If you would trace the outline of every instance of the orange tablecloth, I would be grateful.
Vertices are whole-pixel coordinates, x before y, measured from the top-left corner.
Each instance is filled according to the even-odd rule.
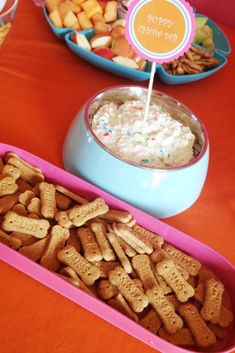
[[[86,100],[98,90],[112,85],[137,83],[116,77],[93,67],[79,59],[61,42],[54,36],[43,17],[42,10],[34,6],[31,0],[20,1],[17,18],[7,41],[0,54],[0,140],[27,150],[61,167],[61,150],[64,137],[76,113]],[[114,353],[131,352],[154,352],[154,350],[102,320],[39,283],[0,261],[0,353],[39,353],[110,352]],[[210,142],[210,162],[208,176],[202,193],[198,201],[188,210],[165,221],[211,246],[235,264],[235,164],[234,141],[235,132],[234,105],[235,56],[233,52],[229,57],[229,64],[212,77],[195,83],[178,86],[167,86],[155,80],[154,87],[180,100],[195,112],[204,122],[208,131]],[[235,29],[221,26],[227,35],[233,48],[235,45]],[[147,81],[140,84],[147,87]]]

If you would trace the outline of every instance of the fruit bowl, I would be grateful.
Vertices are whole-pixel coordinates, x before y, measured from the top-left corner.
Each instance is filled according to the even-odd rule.
[[[151,63],[148,62],[146,66],[145,71],[141,71],[136,69],[133,69],[104,58],[75,44],[71,39],[74,32],[71,32],[65,35],[65,39],[66,43],[71,50],[78,56],[88,62],[102,69],[115,75],[123,77],[131,80],[138,81],[142,81],[150,79],[151,67]],[[89,42],[94,35],[94,31],[92,28],[87,30],[79,32],[85,35]]]
[[[43,9],[45,18],[54,34],[59,38],[65,40],[68,47],[78,56],[89,63],[115,75],[136,81],[142,81],[150,79],[151,63],[148,62],[144,71],[136,70],[114,62],[110,60],[83,49],[74,43],[71,39],[74,32],[73,28],[59,28],[53,25],[48,15],[45,4]],[[225,34],[215,22],[208,18],[206,24],[210,27],[213,32],[215,48],[213,58],[219,60],[219,64],[214,67],[200,73],[184,74],[173,75],[167,72],[162,65],[157,65],[156,73],[155,77],[157,77],[164,83],[172,85],[189,83],[203,79],[212,75],[222,69],[228,61],[226,56],[230,53],[231,50],[229,42]],[[79,33],[83,33],[89,41],[94,35],[94,28],[83,30]],[[207,49],[195,43],[194,42],[193,46],[207,50]],[[196,18],[206,17],[203,14],[196,14]]]

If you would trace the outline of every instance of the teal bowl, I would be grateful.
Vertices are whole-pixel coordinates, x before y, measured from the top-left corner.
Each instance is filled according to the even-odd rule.
[[[177,214],[187,209],[198,199],[206,178],[209,159],[209,143],[205,127],[193,113],[178,101],[158,91],[152,90],[151,102],[158,105],[176,119],[182,122],[185,126],[189,126],[196,137],[197,153],[194,159],[183,166],[155,168],[145,166],[123,159],[105,146],[101,142],[94,133],[91,126],[92,117],[102,105],[112,101],[124,102],[130,99],[138,99],[147,97],[147,89],[139,86],[114,86],[98,92],[86,102],[76,116],[67,133],[63,147],[63,160],[65,169],[123,200],[159,218],[166,218]]]
[[[125,77],[124,78],[136,81],[142,81],[149,80],[151,72],[151,68],[152,64],[148,62],[145,71],[135,70],[137,69],[132,69],[116,63],[110,60],[104,58],[94,53],[84,49],[75,44],[71,39],[71,37],[74,31],[65,35],[65,40],[68,46],[76,55],[89,63],[117,76]],[[89,42],[94,35],[94,29],[89,29],[79,32],[84,35],[85,35]]]

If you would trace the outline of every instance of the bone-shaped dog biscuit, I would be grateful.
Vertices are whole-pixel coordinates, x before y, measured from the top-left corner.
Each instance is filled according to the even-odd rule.
[[[72,200],[80,204],[84,204],[88,203],[88,201],[80,196],[76,194],[71,191],[60,185],[56,185],[56,190],[62,194],[68,197]]]
[[[13,232],[12,231],[11,236],[20,240],[21,240],[22,246],[28,246],[33,244],[39,240],[33,236],[28,234],[17,232]]]
[[[139,322],[141,326],[142,326],[150,331],[156,335],[162,325],[162,321],[160,319],[158,315],[154,309],[151,309],[146,315],[141,318]]]
[[[13,166],[9,164],[6,164],[3,169],[2,172],[2,174],[7,174],[7,175],[12,177],[15,181],[16,180],[20,177],[20,172],[19,168]]]
[[[47,235],[50,224],[47,220],[41,219],[36,219],[30,218],[23,216],[21,216],[16,213],[12,211],[9,211],[5,216],[3,221],[2,223],[2,227],[4,230],[9,232],[14,231],[28,234],[32,235],[37,238],[43,238]]]
[[[89,286],[94,284],[97,278],[98,279],[100,275],[100,271],[98,267],[94,265],[93,265],[89,262],[81,255],[77,252],[75,248],[71,246],[66,246],[64,249],[58,252],[57,257],[59,261],[69,266],[75,271],[85,284]]]
[[[73,228],[73,223],[69,220],[68,215],[69,214],[65,211],[57,211],[55,215],[55,219],[59,225],[65,228],[70,229],[72,226]]]
[[[116,224],[114,230],[117,235],[125,241],[139,253],[148,253],[148,254],[152,253],[153,249],[150,243],[147,243],[139,237],[137,235],[134,231],[133,229],[126,225],[121,223],[117,223],[119,224]]]
[[[193,336],[191,332],[188,328],[182,328],[178,330],[175,334],[171,335],[170,335],[166,332],[164,328],[161,328],[159,332],[159,336],[164,339],[176,345],[183,346],[191,346],[195,344],[195,342]]]
[[[15,204],[12,208],[11,211],[13,211],[19,215],[24,216],[28,216],[28,213],[24,205],[20,203]]]
[[[27,207],[33,197],[35,197],[35,193],[34,192],[30,190],[27,190],[19,194],[18,199],[19,203],[20,203]]]
[[[56,201],[55,194],[56,190],[54,185],[49,183],[43,182],[42,181],[39,185],[40,192],[41,206],[41,214],[46,218],[50,219],[54,218],[56,211]]]
[[[198,347],[202,348],[206,348],[216,343],[216,338],[214,334],[209,328],[203,319],[200,315],[197,308],[194,304],[189,303],[181,305],[178,309],[178,311],[183,319],[186,321],[187,325],[190,329],[195,339],[195,341]]]
[[[1,198],[0,199],[0,214],[4,214],[8,212],[17,202],[18,196],[17,194],[12,194],[14,195],[8,195]]]
[[[128,273],[121,267],[119,266],[109,273],[109,281],[120,290],[121,293],[128,302],[132,309],[136,312],[141,312],[148,304],[148,298],[143,292],[133,281],[129,276]]]
[[[107,261],[112,261],[116,259],[116,257],[112,249],[107,237],[106,232],[105,226],[101,223],[94,222],[92,223],[91,224],[91,228],[94,233],[102,255],[103,259]]]
[[[156,265],[156,269],[160,276],[162,276],[175,293],[178,300],[182,302],[186,302],[188,299],[194,295],[194,288],[189,284],[187,282],[177,269],[173,261],[169,259],[165,259],[160,262]]]
[[[119,293],[119,289],[118,291],[117,287],[110,283],[110,281],[106,279],[103,279],[99,281],[97,288],[97,292],[100,298],[104,300],[107,300],[112,298],[118,294]]]
[[[209,321],[215,324],[219,322],[220,318],[220,314],[222,301],[222,297],[224,289],[224,287],[222,283],[212,278],[205,282],[205,290],[203,306],[200,313],[201,315],[205,321]]]
[[[137,255],[132,258],[132,265],[138,277],[139,277],[143,284],[144,289],[146,290],[153,287],[155,284],[156,286],[156,280],[153,273],[150,265],[150,261],[148,256],[144,254],[140,255]]]
[[[44,176],[39,168],[33,166],[22,159],[17,155],[14,153],[8,153],[6,158],[8,163],[8,164],[12,165],[16,167],[20,170],[20,177],[26,181],[33,185],[44,180]]]
[[[164,244],[163,247],[163,248],[171,258],[183,268],[188,271],[189,274],[193,276],[196,276],[198,273],[201,267],[201,265],[199,261],[184,253],[172,246],[168,244]]]
[[[147,290],[146,293],[149,299],[150,304],[151,304],[158,314],[162,321],[166,330],[169,334],[173,334],[178,330],[183,327],[183,323],[182,319],[178,316],[174,310],[173,306],[169,303],[167,299],[164,295],[163,291],[159,285],[156,285],[150,289]]]
[[[17,191],[18,187],[19,186],[15,183],[15,179],[12,177],[7,175],[5,176],[1,176],[0,181],[0,197],[13,194]]]
[[[163,245],[164,241],[162,237],[138,225],[136,223],[133,227],[133,229],[136,235],[141,239],[150,243],[154,250],[155,249],[159,249]]]
[[[76,250],[76,251],[80,253],[81,249],[81,244],[79,239],[77,235],[77,229],[73,228],[75,229],[70,229],[70,235],[66,243],[66,245],[68,245],[73,246]]]
[[[94,261],[98,261],[102,260],[102,256],[98,244],[94,235],[94,234],[90,228],[89,228],[82,227],[77,230],[78,239],[79,238],[83,248],[84,253],[84,257],[89,261],[93,262]]]
[[[43,266],[52,271],[56,271],[59,267],[59,262],[57,258],[57,253],[64,248],[66,241],[69,236],[69,230],[58,225],[56,225],[51,229],[51,234],[49,238],[48,244],[44,254],[41,259],[40,262]]]
[[[9,235],[1,230],[0,231],[0,242],[10,247],[11,248],[15,249],[19,249],[22,244],[21,240],[13,236]]]
[[[111,209],[105,214],[100,217],[108,221],[114,222],[127,223],[132,219],[132,215],[128,212],[126,211],[122,211]]]
[[[118,240],[118,237],[113,233],[107,233],[107,236],[117,256],[127,273],[131,273],[132,271],[132,267],[129,260],[125,254]]]
[[[93,218],[103,214],[107,212],[109,208],[108,206],[102,198],[96,198],[95,200],[86,204],[81,205],[81,206],[77,205],[72,208],[68,213],[69,218],[76,227],[81,226],[87,221]]]
[[[48,240],[48,235],[47,237],[43,238],[30,245],[24,246],[20,248],[19,252],[23,255],[29,258],[34,261],[39,261],[45,252],[47,246]]]
[[[33,197],[27,207],[27,211],[30,213],[37,214],[35,215],[41,216],[41,200],[37,197]]]

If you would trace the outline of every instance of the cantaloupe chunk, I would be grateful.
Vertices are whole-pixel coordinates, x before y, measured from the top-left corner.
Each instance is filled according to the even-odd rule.
[[[84,10],[89,19],[95,14],[98,13],[103,14],[103,11],[101,7],[97,1],[95,0],[87,0],[81,4],[82,9]]]
[[[82,29],[86,29],[91,28],[93,27],[92,23],[84,11],[80,12],[77,16],[79,23]]]
[[[61,17],[59,12],[58,9],[56,9],[50,12],[49,17],[54,26],[56,26],[58,28],[63,28],[63,25]]]

